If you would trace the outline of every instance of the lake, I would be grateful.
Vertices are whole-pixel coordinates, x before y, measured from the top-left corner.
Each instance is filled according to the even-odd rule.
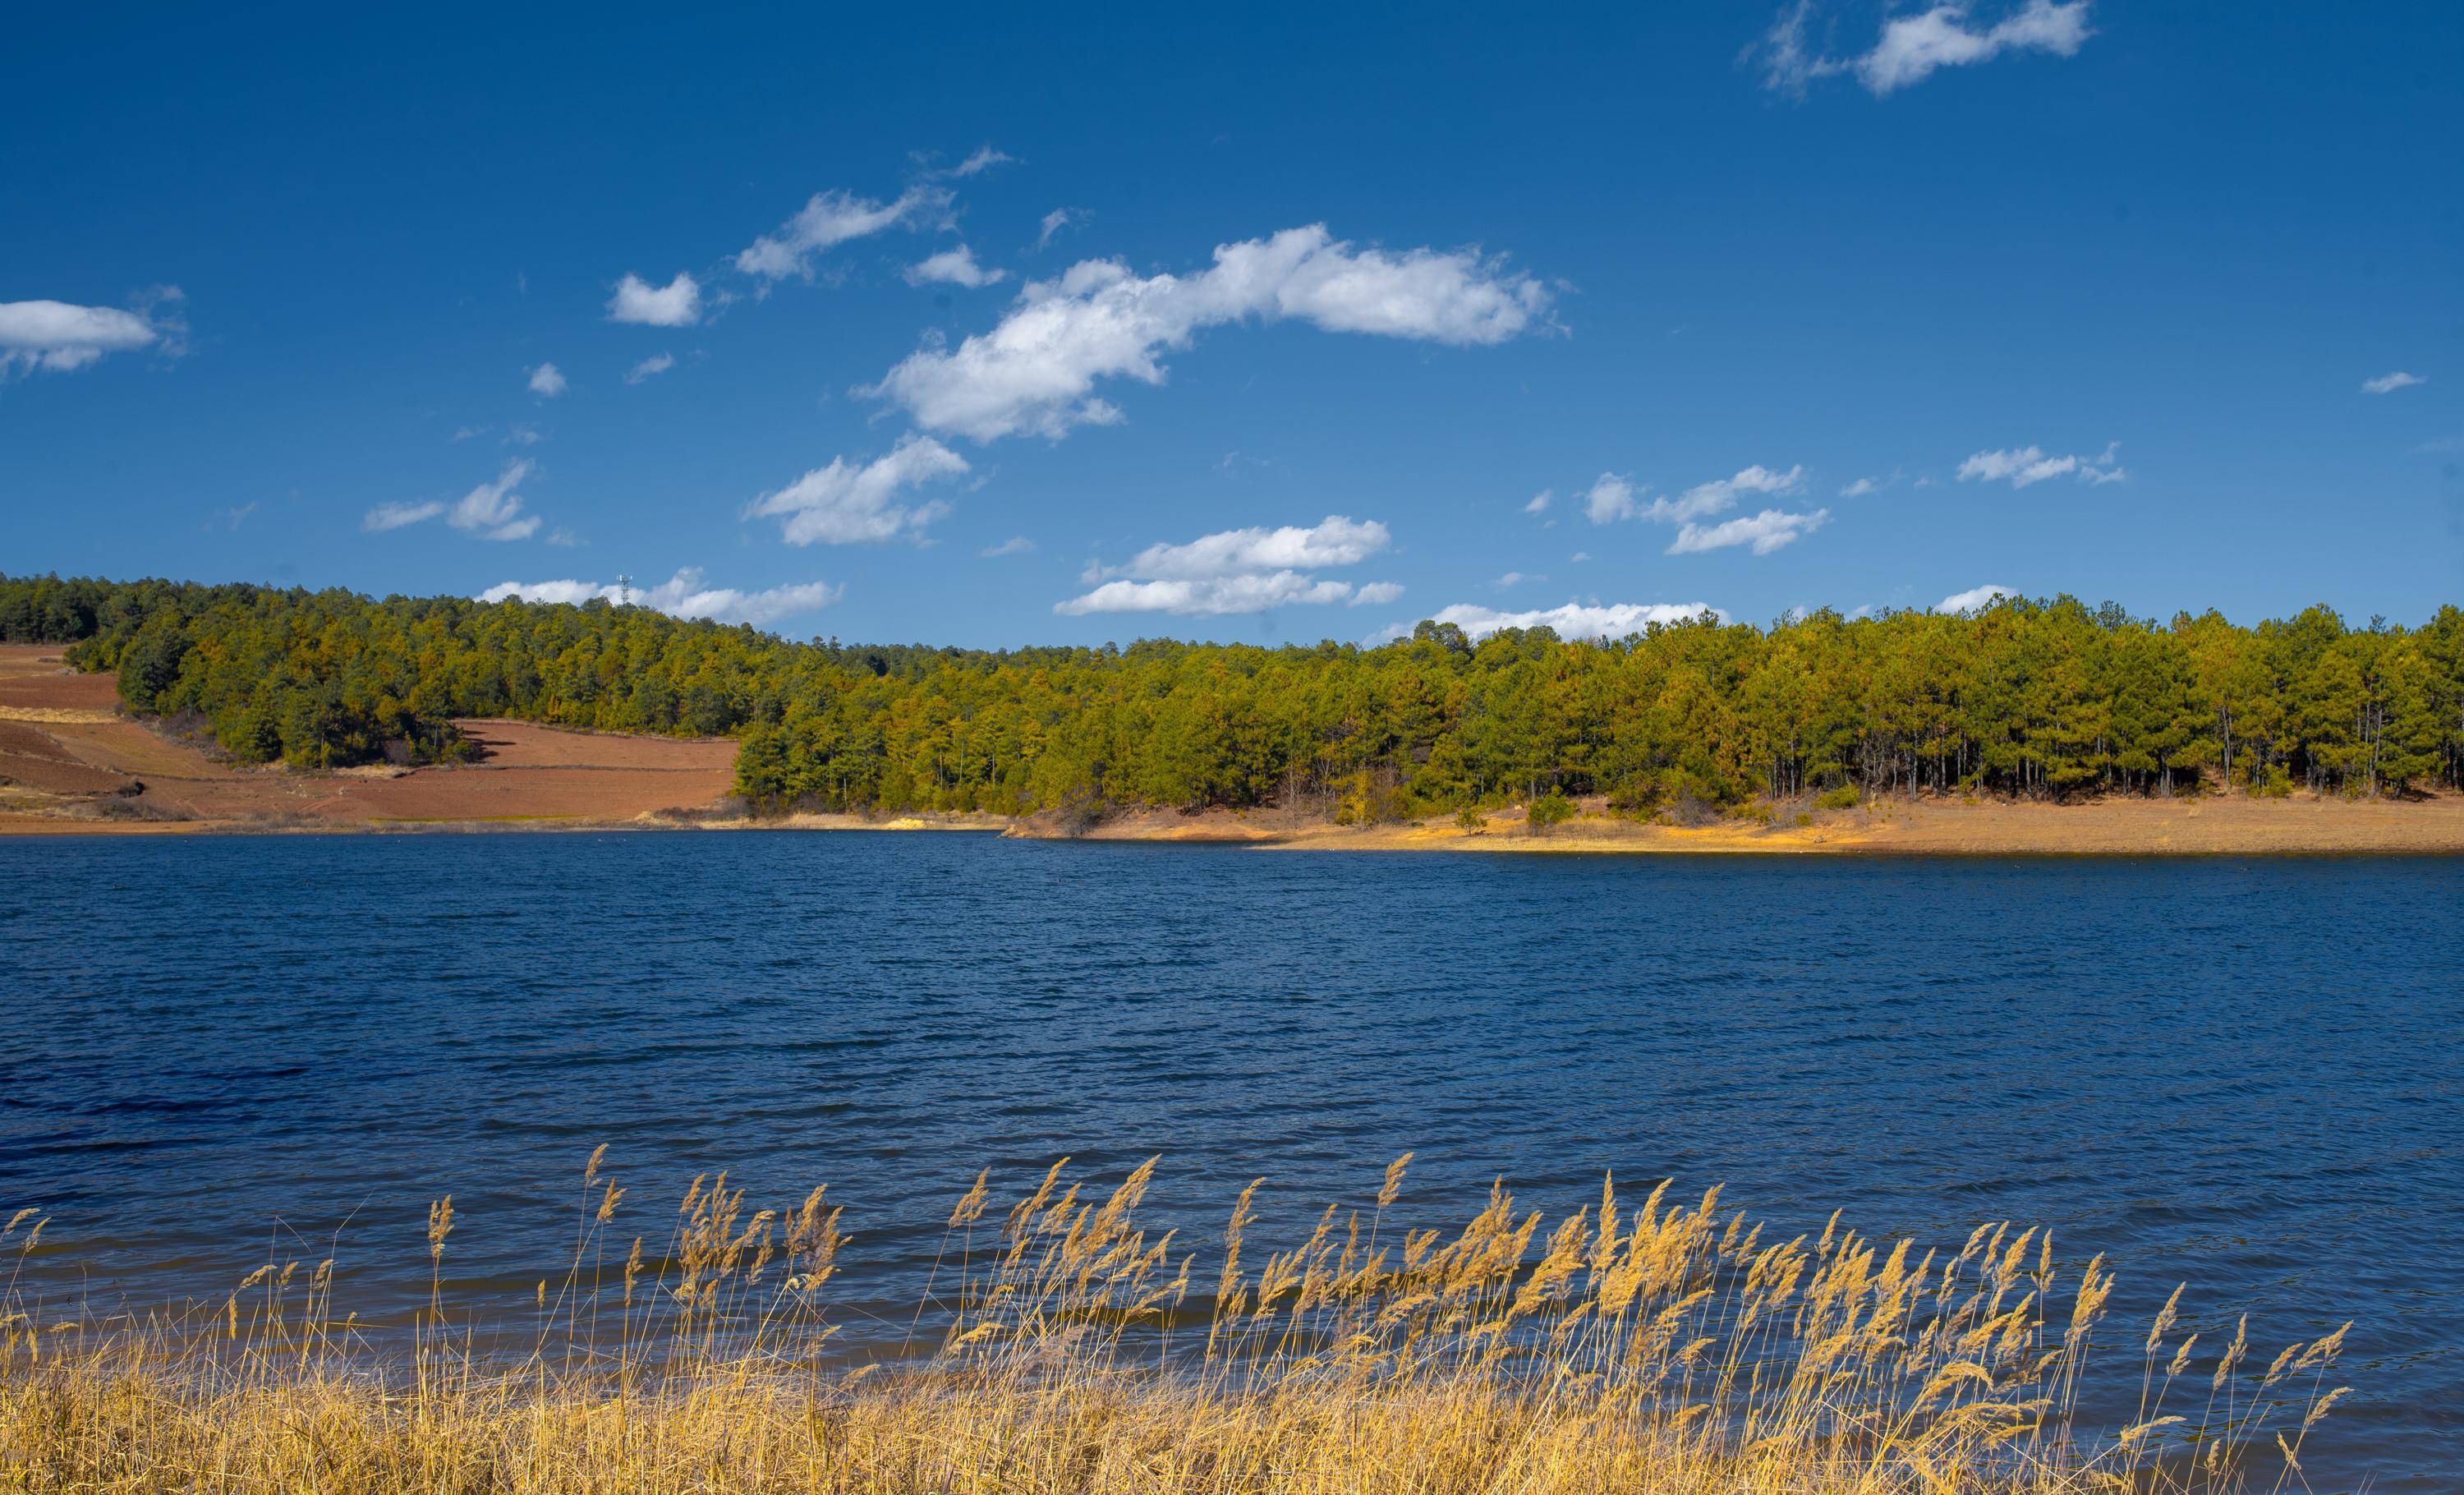
[[[604,1141],[636,1229],[657,1237],[692,1176],[726,1168],[769,1204],[826,1182],[857,1241],[849,1273],[830,1289],[856,1337],[899,1331],[952,1200],[988,1166],[998,1211],[1064,1154],[1105,1183],[1161,1153],[1153,1211],[1204,1240],[1249,1178],[1265,1177],[1258,1238],[1289,1244],[1331,1200],[1366,1200],[1393,1155],[1417,1152],[1400,1212],[1409,1223],[1458,1225],[1499,1176],[1530,1202],[1568,1208],[1597,1197],[1599,1177],[1728,1186],[1727,1201],[1793,1231],[1825,1220],[1951,1246],[1989,1219],[2049,1224],[2066,1261],[2103,1251],[2121,1271],[2105,1369],[2135,1388],[2139,1331],[2177,1281],[2192,1322],[2222,1337],[2247,1309],[2257,1354],[2356,1320],[2341,1379],[2356,1384],[2305,1457],[2319,1486],[2449,1489],[2464,1442],[2464,866],[2443,860],[1946,860],[1317,854],[909,833],[0,839],[0,1217],[32,1203],[52,1213],[33,1290],[142,1304],[221,1294],[267,1256],[341,1257],[342,1301],[382,1321],[426,1291],[426,1204],[450,1191],[460,1218],[447,1262],[460,1290],[522,1305],[570,1248],[583,1159]]]

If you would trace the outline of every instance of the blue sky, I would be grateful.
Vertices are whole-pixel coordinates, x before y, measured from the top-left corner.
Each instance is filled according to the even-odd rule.
[[[630,576],[637,598],[805,635],[986,646],[1137,638],[1366,639],[1429,615],[1609,629],[1695,603],[1758,622],[1800,606],[1929,606],[1991,586],[2254,619],[2316,603],[2409,623],[2464,596],[2463,30],[2449,5],[2178,6],[2029,0],[1934,9],[1839,2],[1608,11],[768,11],[429,10],[394,21],[309,10],[22,16],[0,67],[12,133],[0,172],[0,570],[342,584],[373,592],[570,595]]]

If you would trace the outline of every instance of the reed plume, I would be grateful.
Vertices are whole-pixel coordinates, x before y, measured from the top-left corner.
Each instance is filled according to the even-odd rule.
[[[797,1490],[1061,1495],[1065,1492],[1591,1491],[1617,1488],[1751,1495],[2066,1495],[2092,1490],[2213,1493],[2299,1481],[2302,1441],[2345,1389],[2327,1384],[2344,1331],[2283,1348],[2252,1386],[2246,1322],[2178,1408],[2196,1336],[2177,1338],[2178,1291],[2141,1346],[2139,1414],[2116,1430],[2082,1426],[2078,1411],[2114,1278],[2100,1256],[2068,1272],[2047,1233],[1988,1224],[1952,1254],[1867,1239],[1833,1220],[1816,1236],[1778,1240],[1710,1192],[1679,1201],[1663,1182],[1636,1201],[1606,1178],[1597,1200],[1551,1222],[1499,1183],[1465,1225],[1379,1237],[1402,1194],[1404,1158],[1388,1170],[1365,1213],[1331,1206],[1297,1243],[1253,1257],[1261,1182],[1242,1191],[1213,1253],[1186,1249],[1140,1219],[1155,1158],[1104,1190],[1057,1164],[979,1241],[992,1185],[984,1176],[957,1202],[914,1322],[935,1330],[913,1353],[844,1345],[825,1292],[852,1247],[823,1190],[781,1209],[753,1209],[725,1175],[694,1179],[659,1251],[634,1239],[621,1267],[609,1265],[622,1198],[599,1151],[583,1170],[579,1232],[561,1281],[539,1280],[532,1341],[509,1346],[459,1323],[440,1286],[453,1211],[441,1199],[429,1217],[430,1296],[403,1347],[335,1312],[332,1264],[265,1263],[211,1311],[124,1320],[36,1314],[12,1274],[0,1322],[0,1488],[132,1492],[231,1488],[515,1492]],[[0,1243],[32,1249],[23,1216]]]

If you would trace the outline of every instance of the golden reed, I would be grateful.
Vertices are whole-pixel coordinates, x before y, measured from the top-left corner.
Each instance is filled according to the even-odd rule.
[[[1261,1257],[1249,1238],[1257,1185],[1243,1191],[1209,1262],[1137,1222],[1152,1160],[1099,1198],[1059,1165],[997,1220],[984,1176],[958,1200],[916,1313],[936,1325],[937,1349],[869,1362],[833,1345],[825,1294],[847,1242],[821,1190],[791,1210],[752,1212],[724,1176],[694,1182],[659,1249],[624,1240],[602,1150],[588,1160],[571,1263],[536,1290],[536,1335],[509,1352],[481,1352],[441,1289],[455,1220],[448,1198],[429,1212],[430,1297],[404,1349],[381,1353],[333,1304],[332,1262],[268,1264],[214,1308],[139,1323],[37,1321],[11,1277],[0,1334],[0,1488],[41,1491],[943,1492],[1733,1492],[1737,1493],[2206,1491],[2301,1487],[2301,1440],[2343,1392],[2327,1383],[2343,1333],[2288,1347],[2260,1371],[2242,1332],[2212,1352],[2176,1335],[2179,1291],[2139,1346],[2137,1418],[2101,1430],[2075,1420],[2112,1278],[2098,1259],[2066,1275],[2045,1233],[1987,1225],[1947,1256],[1828,1227],[1818,1237],[1773,1241],[1717,1198],[1620,1199],[1616,1188],[1551,1227],[1500,1188],[1460,1232],[1393,1228],[1407,1155],[1362,1212],[1329,1209],[1304,1242]],[[42,1222],[28,1213],[0,1241],[31,1252]]]

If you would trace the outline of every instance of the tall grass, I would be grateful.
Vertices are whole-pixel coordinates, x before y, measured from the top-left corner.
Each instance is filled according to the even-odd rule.
[[[2342,1392],[2326,1385],[2343,1332],[2287,1348],[2260,1371],[2242,1333],[2211,1352],[2177,1334],[2179,1295],[2123,1352],[2140,1411],[2126,1425],[2091,1429],[2077,1418],[2113,1278],[2100,1259],[2066,1272],[2045,1232],[1987,1225],[1948,1253],[1868,1240],[1831,1223],[1818,1237],[1774,1240],[1710,1194],[1681,1203],[1664,1184],[1635,1201],[1605,1181],[1597,1203],[1550,1223],[1501,1189],[1458,1231],[1398,1230],[1393,1220],[1408,1156],[1360,1210],[1329,1209],[1307,1238],[1277,1251],[1254,1242],[1256,1185],[1239,1195],[1219,1244],[1200,1253],[1139,1222],[1152,1160],[1104,1193],[1069,1179],[1064,1163],[998,1217],[984,1176],[958,1200],[915,1310],[924,1349],[874,1359],[836,1341],[827,1290],[849,1243],[822,1190],[792,1209],[753,1211],[724,1176],[695,1181],[655,1250],[618,1223],[623,1195],[591,1157],[569,1263],[536,1287],[533,1327],[512,1347],[480,1337],[441,1286],[456,1223],[449,1198],[430,1210],[428,1305],[389,1346],[336,1308],[332,1262],[268,1264],[209,1309],[131,1321],[42,1319],[11,1278],[0,1337],[0,1486],[31,1490],[1179,1492],[1381,1491],[1953,1492],[2211,1491],[2299,1485],[2301,1440]],[[22,1215],[0,1239],[31,1250],[42,1221]]]

